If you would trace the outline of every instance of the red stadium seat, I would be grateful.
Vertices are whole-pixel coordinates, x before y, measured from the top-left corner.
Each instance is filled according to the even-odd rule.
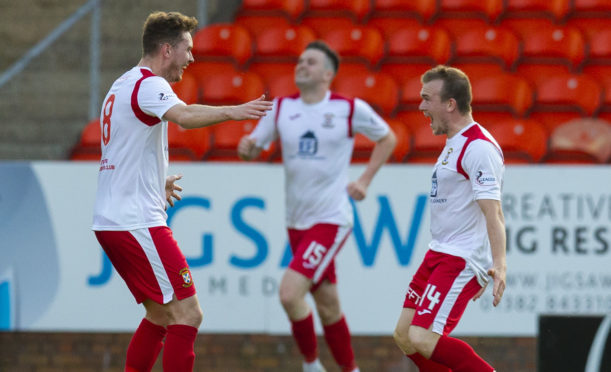
[[[532,111],[528,117],[541,123],[545,128],[549,136],[555,128],[573,120],[581,118],[582,116],[580,113],[576,112],[545,111]]]
[[[477,17],[482,18],[491,23],[492,23],[500,16],[503,11],[503,0],[441,0],[440,7],[440,12],[439,16],[445,18],[451,18],[466,17],[470,18]]]
[[[366,64],[357,62],[341,62],[337,73],[334,80],[341,79],[345,77],[354,76],[363,76],[371,74],[372,72]]]
[[[500,74],[479,78],[475,78],[471,79],[472,91],[473,96],[472,105],[475,110],[500,111],[510,112],[519,117],[524,116],[532,106],[534,98],[533,89],[529,81],[518,76],[506,74]]]
[[[97,118],[92,120],[84,127],[78,142],[73,148],[70,155],[70,160],[95,161],[99,161],[101,157],[101,130],[99,118]]]
[[[381,65],[380,71],[388,74],[392,76],[397,81],[399,85],[403,84],[414,77],[419,77],[428,70],[434,66],[430,64],[392,63],[386,62]],[[420,89],[418,89],[419,94]]]
[[[186,70],[183,74],[182,79],[178,82],[172,84],[172,89],[181,100],[188,104],[199,103],[199,91],[198,80],[196,76],[190,70]]]
[[[544,160],[548,163],[604,163],[611,160],[611,124],[602,120],[592,119],[577,119],[555,128],[550,138],[550,148],[548,154]]]
[[[609,20],[609,27],[596,33],[589,36],[589,55],[586,64],[591,65],[602,64],[611,65],[611,17]]]
[[[399,163],[402,162],[410,150],[411,142],[411,136],[407,126],[397,119],[384,118],[390,127],[394,132],[397,140],[397,143],[389,159],[389,162]],[[369,161],[375,143],[362,134],[358,133],[354,137],[354,145],[352,157],[352,162],[365,163]]]
[[[547,151],[547,140],[548,138],[546,130],[542,124],[534,120],[522,119],[513,119],[503,122],[486,124],[485,127],[493,136],[497,141],[501,147],[504,155],[505,164],[528,163],[539,163]]]
[[[400,86],[400,92],[399,109],[400,111],[413,110],[418,110],[418,107],[422,99],[421,98],[420,94],[422,86],[421,79],[421,75],[412,75],[411,78],[405,79]]]
[[[611,17],[611,3],[607,0],[574,0],[574,7],[572,13],[572,17]]]
[[[507,5],[502,18],[544,18],[546,17],[556,22],[564,21],[571,9],[571,0],[507,0]]]
[[[476,18],[440,18],[435,20],[433,26],[443,28],[448,31],[454,40],[459,39],[465,33],[477,29],[486,29],[491,26],[485,20]]]
[[[235,20],[235,24],[243,27],[247,29],[254,38],[255,38],[262,32],[268,28],[279,27],[287,27],[291,25],[290,21],[286,18],[282,16],[264,15],[238,15]]]
[[[234,64],[226,62],[198,62],[196,61],[188,66],[185,72],[194,77],[195,77],[199,86],[199,82],[209,77],[214,75],[221,74],[234,73],[238,71],[234,65]]]
[[[585,116],[593,116],[599,109],[602,102],[602,87],[600,83],[586,75],[580,75],[569,74],[565,75],[555,75],[539,81],[536,86],[536,98],[534,111],[562,111],[577,112]]]
[[[305,15],[310,16],[337,16],[350,17],[356,22],[363,20],[368,16],[371,10],[371,4],[370,0],[309,0],[309,5]]]
[[[200,81],[200,85],[202,89],[202,103],[214,105],[235,104],[243,103],[257,98],[265,92],[265,87],[263,81],[257,74],[250,72],[235,72],[231,73],[223,73],[210,76],[205,79]]]
[[[298,90],[294,82],[294,73],[288,74],[278,74],[266,80],[267,91],[270,99],[283,96],[289,96],[298,93]]]
[[[518,64],[516,74],[527,79],[536,85],[542,80],[546,80],[549,76],[564,75],[569,74],[571,70],[567,67],[569,66],[554,64],[523,63]]]
[[[505,72],[504,66],[497,63],[480,63],[466,62],[462,63],[458,62],[456,63],[452,63],[452,66],[461,70],[471,79],[482,78],[487,76],[500,74]]]
[[[398,30],[406,28],[411,29],[416,29],[424,26],[422,22],[415,18],[384,17],[376,17],[378,18],[373,18],[368,21],[367,25],[374,27],[381,31],[384,38],[386,40],[390,39]]]
[[[281,62],[277,63],[269,62],[255,62],[250,64],[248,69],[249,71],[257,74],[266,82],[278,75],[294,75],[295,67],[296,66],[294,62]]]
[[[499,64],[507,70],[512,70],[520,55],[520,40],[509,28],[501,27],[490,27],[485,29],[479,28],[464,32],[456,41],[455,57],[452,61],[456,63],[463,62],[494,62]]]
[[[437,1],[425,0],[412,0],[408,1],[402,0],[374,0],[374,6],[372,14],[372,18],[383,17],[413,17],[418,19],[423,23],[428,21],[436,15],[438,11]]]
[[[229,60],[240,66],[245,65],[253,55],[253,41],[250,34],[246,28],[233,24],[212,24],[199,29],[195,34],[193,40],[193,56],[198,61]]]
[[[213,126],[213,139],[211,149],[205,159],[209,161],[236,161],[240,160],[237,154],[237,147],[241,138],[253,131],[257,124],[257,120],[245,120],[243,121],[229,121]],[[271,160],[272,155],[276,154],[276,144],[272,143],[270,149],[263,151],[257,160],[262,161],[266,161]]]
[[[603,94],[603,101],[601,111],[607,112],[611,112],[611,65],[597,65],[593,66],[587,66],[583,68],[583,73],[592,78],[600,82],[603,86],[604,93]]]
[[[436,64],[443,64],[447,63],[451,56],[452,50],[452,42],[449,34],[445,29],[438,27],[430,27],[417,25],[416,27],[406,27],[395,30],[393,34],[388,38],[388,51],[384,63],[389,62],[410,62]]]
[[[389,75],[382,73],[370,73],[363,75],[337,76],[333,83],[333,90],[339,94],[348,97],[357,97],[362,99],[368,103],[381,114],[385,116],[391,116],[397,106],[399,93],[397,85],[394,79]]]
[[[243,0],[239,11],[240,15],[282,15],[288,19],[295,20],[299,19],[305,9],[304,1],[300,0]]]
[[[378,64],[384,55],[385,51],[384,41],[381,32],[377,29],[373,27],[363,26],[355,26],[355,27],[344,29],[338,29],[330,31],[325,35],[324,39],[332,48],[336,50],[343,60],[362,61],[366,62],[372,68]]]
[[[269,28],[259,34],[256,39],[256,52],[255,61],[292,62],[296,62],[299,56],[308,44],[316,39],[315,33],[309,27],[303,26],[289,26],[287,27],[277,27]]]
[[[173,123],[168,123],[168,134],[169,156],[170,161],[190,161],[201,160],[207,153],[210,149],[210,136],[211,128],[209,127],[187,130]]]
[[[423,163],[434,164],[436,161],[445,145],[446,140],[446,136],[440,135],[434,135],[430,126],[423,123],[430,123],[429,119],[425,117],[420,113],[422,117],[423,124],[415,125],[406,124],[410,127],[412,135],[412,150],[408,155],[405,161],[409,163]]]
[[[339,17],[305,17],[301,22],[302,25],[311,28],[316,34],[319,38],[323,38],[331,31],[339,29],[345,29],[354,27],[357,25],[350,18],[337,16]]]

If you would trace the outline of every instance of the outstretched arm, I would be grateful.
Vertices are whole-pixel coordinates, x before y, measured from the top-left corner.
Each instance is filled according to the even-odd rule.
[[[488,270],[488,274],[494,279],[493,295],[493,305],[497,306],[500,302],[506,286],[506,241],[505,222],[500,200],[482,199],[477,201],[486,219],[487,230],[491,246],[493,262],[493,267]],[[483,292],[483,290],[478,293],[474,299],[479,298]]]
[[[178,104],[170,108],[164,116],[164,119],[175,123],[186,129],[190,129],[203,127],[229,120],[238,120],[259,119],[265,115],[272,107],[272,101],[265,101],[265,94],[260,97],[247,103],[234,106],[210,106],[197,104],[187,105]]]
[[[366,195],[368,186],[379,169],[388,159],[392,152],[396,144],[396,139],[394,131],[390,130],[384,137],[377,141],[373,150],[366,168],[362,175],[355,181],[349,183],[347,187],[348,193],[354,200],[363,200]]]

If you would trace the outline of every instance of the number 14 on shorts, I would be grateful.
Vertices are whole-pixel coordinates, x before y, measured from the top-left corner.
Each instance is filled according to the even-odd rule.
[[[436,290],[436,285],[428,283],[426,288],[423,294],[417,304],[418,306],[422,307],[425,300],[429,301],[428,309],[419,310],[418,315],[422,315],[426,313],[430,313],[436,305],[440,302],[440,298],[441,294],[440,292]]]

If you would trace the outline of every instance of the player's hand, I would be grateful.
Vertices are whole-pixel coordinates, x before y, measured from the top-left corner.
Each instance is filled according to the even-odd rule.
[[[347,187],[347,191],[350,197],[351,197],[355,200],[359,201],[364,199],[366,196],[367,190],[367,186],[363,183],[357,180],[357,181],[350,182]]]
[[[247,135],[242,137],[239,143],[237,148],[238,156],[243,160],[251,160],[253,156],[253,152],[255,145],[255,139],[251,138]]]
[[[494,281],[493,292],[493,305],[496,307],[500,302],[506,287],[506,269],[503,267],[494,267],[488,270],[488,275],[492,277]]]
[[[176,181],[181,179],[183,175],[171,175],[166,178],[165,190],[166,194],[166,199],[172,208],[174,204],[173,198],[177,200],[181,200],[181,196],[176,192],[184,190],[179,185],[175,184]]]
[[[230,107],[229,113],[231,120],[238,120],[259,119],[266,115],[267,111],[271,110],[273,106],[273,102],[265,100],[265,95],[263,94],[258,98],[249,102],[239,105]]]

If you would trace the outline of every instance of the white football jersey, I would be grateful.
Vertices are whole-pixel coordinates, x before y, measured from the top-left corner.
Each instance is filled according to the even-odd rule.
[[[298,95],[274,99],[273,111],[261,119],[250,136],[255,139],[258,147],[266,148],[275,138],[280,137],[285,175],[286,205],[286,222],[288,227],[298,229],[306,229],[318,223],[330,223],[340,225],[353,225],[353,213],[346,188],[348,183],[348,169],[351,159],[355,133],[362,133],[373,141],[379,140],[389,132],[388,124],[366,103],[359,99],[350,99],[328,92],[323,100],[314,104],[306,104]]]
[[[102,135],[102,155],[98,179],[98,185],[94,209],[93,230],[128,230],[166,225],[165,199],[165,182],[168,164],[167,122],[162,119],[163,115],[176,104],[184,104],[174,93],[170,85],[164,78],[154,75],[150,69],[142,67],[134,67],[114,82],[104,100],[100,120]]]
[[[499,145],[486,129],[476,123],[472,123],[448,140],[434,167],[430,194],[431,228],[432,240],[429,245],[432,250],[462,257],[478,274],[481,285],[487,281],[486,271],[492,266],[492,258],[485,217],[477,202],[481,199],[501,200],[501,196],[504,172],[503,155]]]

